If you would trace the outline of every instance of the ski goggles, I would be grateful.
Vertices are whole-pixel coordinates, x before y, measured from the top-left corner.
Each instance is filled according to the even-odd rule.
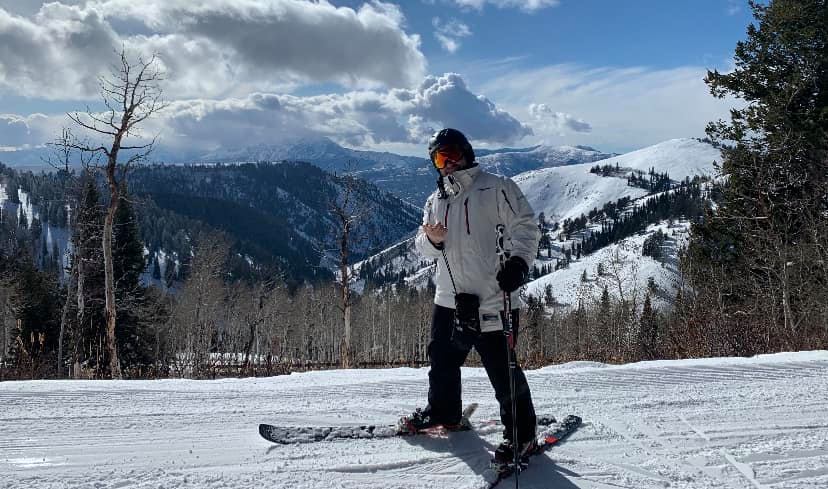
[[[433,153],[432,158],[433,165],[438,169],[442,169],[446,167],[449,162],[455,162],[459,161],[464,157],[463,152],[456,148],[442,148]]]

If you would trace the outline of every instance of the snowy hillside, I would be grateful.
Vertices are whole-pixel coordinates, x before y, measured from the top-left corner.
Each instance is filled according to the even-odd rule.
[[[493,476],[487,467],[491,450],[502,439],[498,428],[492,426],[447,436],[337,441],[275,447],[259,437],[256,428],[261,421],[286,425],[332,425],[392,422],[425,402],[428,369],[404,369],[313,372],[270,378],[205,381],[52,381],[0,382],[0,487],[8,489],[106,488],[247,489],[273,488],[308,489],[328,488],[379,489],[482,489]],[[828,398],[828,351],[740,358],[650,362],[620,366],[585,363],[564,364],[526,372],[538,413],[561,417],[572,412],[583,417],[585,424],[562,445],[539,458],[519,478],[523,489],[713,489],[819,489],[828,487]],[[498,415],[494,395],[483,369],[463,369],[464,401],[481,403],[474,420],[479,424]],[[514,488],[514,481],[504,481],[499,488]]]
[[[30,230],[36,222],[40,223],[41,229],[39,234],[44,241],[44,246],[36,252],[42,254],[44,249],[50,261],[59,261],[62,279],[66,277],[68,272],[66,270],[70,265],[67,251],[71,249],[70,235],[67,228],[47,222],[41,217],[39,206],[32,203],[31,195],[21,189],[15,189],[20,203],[15,205],[9,198],[9,191],[4,183],[0,183],[0,221],[11,218],[16,219],[24,218]]]
[[[527,197],[536,213],[544,212],[549,221],[562,221],[567,218],[574,218],[606,203],[625,197],[636,198],[646,195],[645,189],[628,186],[625,178],[605,177],[589,172],[596,165],[618,166],[622,170],[637,170],[646,172],[653,168],[658,172],[666,172],[672,180],[679,181],[689,176],[702,175],[712,176],[714,171],[713,161],[720,160],[719,151],[710,145],[693,139],[674,139],[632,152],[592,163],[543,169],[520,174],[513,178]]]
[[[639,307],[643,304],[644,297],[647,292],[649,278],[653,279],[656,289],[652,297],[654,307],[665,308],[676,295],[678,276],[678,250],[686,244],[689,230],[689,222],[675,222],[671,227],[666,223],[649,226],[646,233],[630,237],[571,262],[568,268],[561,269],[530,282],[526,287],[526,293],[538,297],[544,297],[548,286],[558,305],[570,307],[577,306],[580,299],[585,305],[597,302],[605,287],[614,300],[623,298],[628,301],[634,300]],[[658,260],[642,255],[642,248],[645,240],[658,230],[665,233],[668,237],[662,250],[665,258]],[[539,267],[545,261],[541,259],[534,264]],[[600,263],[603,268],[603,274],[598,273]],[[586,271],[586,282],[582,279]]]

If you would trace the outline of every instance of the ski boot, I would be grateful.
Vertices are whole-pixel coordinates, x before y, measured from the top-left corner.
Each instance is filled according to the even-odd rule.
[[[459,421],[455,422],[445,422],[440,420],[434,419],[428,411],[418,407],[412,414],[401,418],[398,423],[398,430],[402,433],[407,433],[414,434],[439,428],[449,431],[465,431],[473,428],[469,419],[470,413],[464,412]]]
[[[521,443],[518,449],[518,467],[514,467],[514,445],[511,439],[504,440],[496,449],[494,457],[491,463],[493,469],[498,473],[507,472],[519,471],[525,468],[528,464],[528,459],[539,447],[535,438],[533,438],[528,441]]]

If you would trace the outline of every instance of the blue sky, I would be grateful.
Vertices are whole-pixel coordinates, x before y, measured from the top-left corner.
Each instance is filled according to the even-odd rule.
[[[454,55],[444,52],[432,34],[423,36],[423,48],[436,69],[447,69],[466,58],[504,58],[512,56],[526,56],[525,65],[576,63],[594,66],[649,66],[667,68],[689,65],[721,65],[731,58],[736,42],[744,37],[746,24],[751,20],[747,7],[735,8],[739,4],[720,0],[694,0],[690,2],[639,0],[625,2],[592,0],[568,1],[562,0],[558,6],[526,12],[519,9],[488,6],[479,11],[455,7],[448,2],[431,5],[420,2],[407,2],[402,4],[413,29],[419,32],[429,32],[432,17],[457,18],[468,25],[472,33]]]
[[[721,0],[615,2],[592,0],[410,0],[403,2],[264,0],[231,1],[149,0],[64,0],[45,6],[34,0],[0,0],[0,47],[0,90],[0,148],[10,149],[38,145],[52,139],[68,121],[64,112],[99,106],[95,79],[106,71],[120,45],[135,54],[158,53],[168,80],[163,88],[171,107],[145,127],[146,134],[159,134],[164,146],[203,149],[275,142],[299,136],[324,136],[350,147],[420,154],[428,133],[443,126],[454,126],[466,132],[477,146],[586,144],[605,151],[625,152],[672,138],[702,136],[707,121],[726,116],[732,101],[713,100],[702,80],[707,69],[730,70],[736,41],[743,39],[751,16],[745,1]]]

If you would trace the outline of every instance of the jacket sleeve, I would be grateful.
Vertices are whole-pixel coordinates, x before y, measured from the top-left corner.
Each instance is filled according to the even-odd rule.
[[[523,193],[514,181],[509,178],[503,178],[503,183],[499,197],[501,199],[500,207],[506,229],[506,234],[510,241],[511,247],[511,256],[517,256],[523,259],[530,269],[535,259],[540,238],[540,232],[534,212]]]
[[[439,258],[441,255],[442,245],[438,247],[431,242],[421,227],[418,230],[415,240],[415,247],[420,254],[428,258]],[[432,194],[428,199],[424,207],[423,224],[429,223],[433,224],[437,223],[432,219],[435,194]]]

